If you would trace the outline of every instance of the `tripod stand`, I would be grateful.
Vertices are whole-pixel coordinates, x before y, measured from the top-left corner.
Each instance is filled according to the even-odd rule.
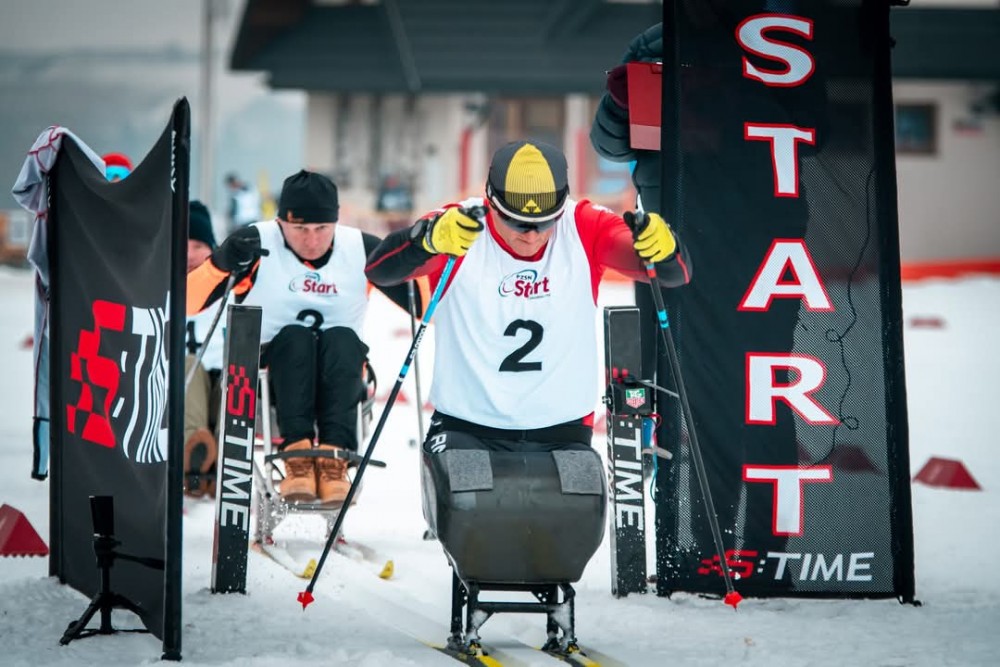
[[[116,608],[125,609],[139,615],[141,611],[140,607],[123,596],[112,591],[110,586],[111,570],[116,559],[128,560],[156,569],[164,569],[164,560],[132,556],[116,552],[115,548],[121,544],[114,536],[113,517],[113,498],[109,496],[92,496],[90,500],[95,531],[94,540],[94,549],[101,576],[101,587],[81,617],[69,624],[59,643],[64,646],[74,639],[87,637],[99,634],[112,634],[118,632],[149,632],[143,629],[116,630],[111,623],[111,611]],[[100,611],[100,628],[88,630],[87,625],[98,611]]]

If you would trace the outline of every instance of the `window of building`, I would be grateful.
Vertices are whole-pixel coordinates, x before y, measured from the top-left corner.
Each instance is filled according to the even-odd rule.
[[[495,98],[490,105],[489,132],[489,149],[490,155],[506,143],[518,140],[531,140],[545,142],[560,149],[564,149],[565,102],[563,97],[535,97],[531,98]]]
[[[896,152],[900,154],[933,155],[937,153],[937,106],[932,103],[918,104],[907,103],[896,105],[895,113],[896,147]]]

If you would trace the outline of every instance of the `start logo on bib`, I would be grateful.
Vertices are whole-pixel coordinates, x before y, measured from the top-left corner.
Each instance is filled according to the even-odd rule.
[[[323,282],[321,275],[317,272],[308,272],[292,279],[289,284],[289,291],[297,293],[316,294],[322,296],[336,296],[338,293],[336,284],[332,282]]]
[[[526,269],[511,274],[503,278],[499,287],[499,294],[503,297],[511,296],[532,299],[546,297],[551,295],[548,277],[539,278],[536,269]]]

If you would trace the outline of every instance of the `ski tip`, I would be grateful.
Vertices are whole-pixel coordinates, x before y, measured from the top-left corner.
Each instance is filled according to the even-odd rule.
[[[723,598],[724,603],[731,606],[736,610],[738,605],[743,599],[739,593],[735,591],[731,591],[725,595],[724,600]]]
[[[317,567],[317,563],[315,559],[310,559],[303,571],[299,576],[304,579],[312,579],[313,576]]]
[[[390,558],[385,564],[381,570],[378,575],[382,580],[387,580],[393,577],[394,571],[394,562]]]
[[[306,607],[314,601],[314,598],[310,591],[306,590],[299,593],[297,599],[302,606],[304,612]]]

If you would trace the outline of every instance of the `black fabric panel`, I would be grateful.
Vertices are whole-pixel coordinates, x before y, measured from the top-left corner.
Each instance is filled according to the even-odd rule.
[[[108,495],[114,498],[114,525],[120,553],[163,560],[166,554],[167,470],[167,382],[170,321],[169,300],[172,261],[184,262],[184,256],[172,257],[172,225],[186,223],[186,217],[174,216],[172,184],[172,127],[167,128],[141,164],[124,180],[110,184],[76,144],[67,138],[52,174],[52,206],[49,245],[53,266],[52,349],[51,355],[54,544],[52,569],[65,583],[89,596],[99,591],[99,572],[95,564],[89,495]],[[118,559],[113,566],[112,590],[140,606],[143,624],[156,636],[163,638],[164,571]]]
[[[912,536],[907,482],[899,462],[906,452],[904,387],[890,378],[901,357],[901,342],[893,333],[901,319],[897,272],[882,270],[886,263],[899,267],[891,136],[891,106],[877,102],[889,95],[886,3],[854,1],[771,2],[770,12],[811,22],[812,37],[774,29],[766,37],[807,51],[815,61],[815,71],[798,85],[770,86],[743,74],[744,59],[761,70],[781,71],[784,64],[743,49],[736,38],[738,27],[751,17],[768,16],[768,10],[749,0],[665,3],[675,31],[665,62],[677,58],[665,80],[665,108],[677,115],[676,124],[664,121],[663,202],[700,267],[692,285],[665,293],[695,424],[683,424],[672,401],[659,401],[664,420],[658,436],[677,454],[660,478],[657,513],[658,591],[724,592],[715,544],[690,455],[689,428],[696,428],[735,589],[747,596],[891,596],[906,593],[900,571],[912,570],[912,555],[903,548]],[[747,377],[753,355],[785,355],[823,366],[823,380],[810,396],[833,420],[810,420],[784,400],[775,400],[770,424],[751,418],[748,400],[763,387]],[[775,243],[804,246],[833,309],[810,307],[803,298],[775,297],[760,311],[740,307]],[[815,132],[815,144],[798,143],[796,193],[779,193],[770,142],[746,139],[746,125],[789,125]],[[800,491],[775,504],[775,483],[744,479],[755,467],[831,476],[829,481],[803,481]],[[800,372],[777,367],[772,373],[775,386],[798,383]],[[672,382],[664,355],[657,366],[661,384]],[[785,267],[778,284],[797,283],[801,278]],[[779,527],[777,521],[791,518],[798,531]],[[801,497],[801,511],[789,502]]]

